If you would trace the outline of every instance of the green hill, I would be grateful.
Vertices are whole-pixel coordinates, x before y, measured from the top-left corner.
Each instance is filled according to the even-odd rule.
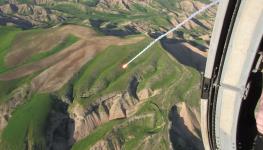
[[[123,69],[122,65],[131,59],[157,36],[175,26],[191,14],[204,6],[209,0],[79,0],[75,1],[63,0],[17,0],[16,2],[0,0],[0,150],[19,150],[23,149],[34,150],[82,150],[95,149],[116,150],[120,149],[129,150],[153,150],[184,149],[189,148],[198,150],[203,148],[200,131],[200,114],[199,106],[200,92],[199,88],[200,80],[200,71],[204,68],[216,7],[212,8],[184,25],[184,26],[155,45],[148,51],[130,64],[128,68]]]
[[[8,81],[1,81],[1,96],[2,106],[7,107],[11,105],[8,103],[14,101],[16,94],[26,95],[21,98],[23,102],[14,109],[6,127],[1,131],[1,149],[14,149],[35,148],[46,149],[50,141],[54,142],[57,139],[52,139],[46,134],[52,131],[46,126],[54,126],[48,121],[53,119],[58,121],[60,120],[53,116],[55,111],[55,116],[62,113],[65,118],[71,114],[73,108],[80,104],[80,108],[89,108],[93,106],[99,98],[109,94],[129,90],[132,79],[136,78],[138,84],[134,88],[137,94],[141,91],[146,89],[157,92],[139,104],[133,105],[137,109],[131,116],[120,119],[108,121],[92,131],[91,134],[73,144],[73,149],[88,149],[98,142],[107,138],[112,137],[117,140],[119,145],[125,149],[132,149],[135,147],[139,148],[144,146],[143,140],[152,141],[151,137],[154,137],[161,141],[158,145],[157,143],[151,148],[156,149],[169,149],[169,138],[167,134],[169,131],[169,120],[168,115],[172,106],[179,102],[186,102],[189,106],[198,107],[199,89],[194,87],[198,86],[200,77],[198,72],[194,69],[183,65],[179,63],[167,52],[158,44],[133,63],[125,70],[121,68],[122,64],[132,57],[151,41],[148,37],[140,42],[133,44],[121,46],[110,46],[98,54],[89,62],[65,85],[59,91],[42,94],[35,91],[30,91],[26,92],[25,87],[29,86],[32,79],[39,74],[38,72],[26,77]],[[61,108],[56,101],[62,101],[66,108]],[[125,37],[126,40],[133,37]],[[11,43],[9,40],[5,43]],[[15,31],[8,31],[11,33]],[[23,89],[22,92],[19,88]],[[52,132],[56,137],[57,135]]]

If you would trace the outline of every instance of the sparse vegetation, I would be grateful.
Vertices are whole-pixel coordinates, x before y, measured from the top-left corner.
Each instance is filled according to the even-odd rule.
[[[12,42],[15,38],[17,34],[21,32],[21,29],[20,29],[13,27],[8,27],[0,26],[0,73],[6,71],[7,69],[7,65],[6,67],[4,60],[5,62],[5,55],[7,54],[11,47]]]
[[[99,141],[104,139],[111,135],[118,137],[124,149],[130,150],[135,149],[143,149],[145,143],[154,141],[160,150],[170,148],[169,138],[167,134],[169,131],[169,120],[168,115],[172,106],[178,102],[184,101],[190,106],[197,107],[200,93],[198,88],[199,84],[200,75],[195,69],[182,65],[163,49],[162,45],[159,43],[154,46],[137,60],[130,64],[126,70],[121,68],[122,64],[126,62],[146,46],[152,39],[145,36],[145,39],[137,43],[123,46],[110,46],[100,52],[90,61],[65,85],[59,91],[51,92],[70,106],[80,104],[85,108],[101,97],[114,92],[126,91],[131,81],[135,76],[139,83],[137,89],[137,93],[144,89],[148,89],[152,92],[160,91],[159,93],[138,104],[136,112],[128,118],[110,121],[101,125],[92,131],[90,135],[72,145],[73,150],[89,149]],[[127,22],[139,23],[143,22],[142,26],[149,25],[153,32],[166,30],[172,26],[170,14],[180,17],[178,10],[181,10],[178,0],[159,0],[153,5],[142,5],[135,3],[129,6],[126,10],[117,6],[109,10],[102,11],[95,8],[99,0],[80,0],[79,3],[71,2],[56,2],[50,5],[43,5],[43,7],[65,13],[68,16],[63,19],[62,23],[66,23],[85,24],[90,23],[98,32],[102,27],[103,29],[124,27]],[[51,93],[41,94],[36,92],[14,111],[7,125],[1,133],[0,144],[0,149],[8,149],[12,150],[29,148],[37,145],[39,149],[45,149],[46,142],[45,131],[46,119],[53,106],[53,100],[50,96]],[[38,51],[31,54],[18,64],[12,67],[8,67],[5,63],[5,57],[8,52],[12,50],[13,42],[20,47],[28,44],[34,38],[38,38],[42,34],[41,38],[46,39],[47,34],[57,29],[36,29],[23,31],[14,27],[4,27],[0,26],[0,73],[4,73],[22,65],[35,63],[42,59],[55,54],[68,47],[78,41],[77,37],[71,34],[66,36],[63,40],[57,42],[59,38],[54,39],[55,45],[48,50]],[[0,81],[0,105],[6,102],[14,89],[26,83],[30,84],[32,78],[40,73],[39,72],[19,79],[7,81]],[[207,31],[200,27],[189,30],[185,28],[180,29],[184,36],[197,37],[192,41],[203,46],[204,42],[198,37]],[[91,24],[94,20],[100,23],[98,26]],[[22,3],[31,3],[27,0],[21,0]],[[27,51],[29,49],[26,45],[23,50]],[[71,62],[78,62],[78,57]],[[48,76],[52,82],[53,76]],[[138,119],[132,119],[135,115]],[[207,0],[201,0],[200,1],[207,2]],[[209,16],[203,16],[204,19]],[[66,66],[67,69],[73,69]],[[0,4],[4,2],[0,0]],[[41,81],[39,84],[45,83]]]
[[[179,91],[175,94],[179,99],[184,100],[185,96],[185,91],[189,90],[192,86],[198,82],[198,76],[196,76],[197,72],[191,71],[187,76],[180,78],[184,67],[175,61],[169,58],[167,52],[164,51],[159,44],[155,46],[148,52],[141,57],[133,63],[125,70],[121,69],[121,65],[134,55],[146,45],[146,43],[149,43],[149,39],[147,39],[137,44],[126,46],[112,46],[108,48],[85,66],[82,73],[79,78],[74,85],[75,95],[75,100],[83,104],[88,104],[97,98],[105,94],[126,89],[129,82],[134,75],[140,80],[139,90],[145,88],[150,88],[154,90],[169,86],[177,80],[180,80],[185,86],[182,88],[178,88]],[[187,77],[191,80],[186,80]]]
[[[88,5],[89,6],[93,7],[97,5],[96,4],[100,1],[98,0],[81,0],[80,2]]]
[[[113,127],[118,124],[121,123],[121,120],[115,120],[104,124],[99,127],[92,133],[84,139],[78,142],[73,145],[72,150],[81,150],[86,149],[86,150],[90,149],[92,145],[93,145],[99,140],[103,138],[106,134],[110,132]]]
[[[8,101],[10,97],[10,96],[12,93],[12,91],[21,86],[24,84],[25,84],[31,81],[31,80],[35,75],[36,74],[32,74],[32,75],[18,79],[7,81],[0,81],[0,106],[3,103]]]
[[[44,58],[52,55],[68,47],[73,44],[77,41],[78,41],[78,38],[77,37],[73,35],[70,35],[66,37],[65,40],[64,40],[55,47],[54,48],[50,50],[45,52],[41,52],[32,56],[29,60],[25,61],[25,63],[31,63],[37,61],[38,61]]]
[[[161,89],[164,93],[149,99],[134,116],[140,116],[149,114],[153,114],[153,117],[149,117],[145,120],[139,120],[133,123],[130,123],[123,128],[117,126],[118,130],[117,135],[123,139],[125,149],[132,149],[138,145],[138,143],[148,136],[160,133],[164,130],[168,123],[167,115],[170,111],[170,107],[177,102],[182,101],[186,101],[190,106],[198,106],[199,92],[198,85],[200,76],[195,70],[180,64],[177,61],[170,58],[168,53],[164,51],[160,45],[158,44],[130,65],[127,70],[123,70],[119,67],[139,50],[150,41],[147,39],[139,43],[127,46],[113,46],[108,48],[85,66],[81,74],[78,75],[80,79],[76,79],[74,86],[75,101],[84,105],[88,105],[101,96],[111,92],[125,90],[132,77],[135,76],[139,79],[139,87],[138,91],[145,88],[149,88],[154,90]],[[88,149],[90,141],[89,138],[94,139],[95,133],[77,143],[75,147],[84,147]],[[101,131],[103,129],[96,129],[94,133]],[[83,93],[90,93],[86,95],[82,97]],[[79,143],[86,143],[87,147]],[[100,136],[97,141],[103,139]],[[128,136],[133,137],[132,139],[127,138]],[[91,143],[95,143],[93,139]],[[165,147],[166,143],[162,146]],[[192,88],[196,86],[198,88]]]

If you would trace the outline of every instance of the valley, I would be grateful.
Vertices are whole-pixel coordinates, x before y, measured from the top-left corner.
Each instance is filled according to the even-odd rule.
[[[216,8],[185,25],[182,29],[166,37],[130,65],[126,70],[121,66],[135,55],[157,36],[177,24],[192,12],[205,5],[206,1],[179,0],[175,2],[171,0],[158,1],[146,0],[139,1],[109,0],[55,1],[51,0],[15,1],[0,1],[0,150],[18,150],[22,149],[35,150],[83,150],[87,149],[96,150],[118,150],[149,149],[154,150],[183,149],[198,150],[203,149],[200,131],[200,112],[199,108],[200,88],[200,74],[204,69],[211,30]]]

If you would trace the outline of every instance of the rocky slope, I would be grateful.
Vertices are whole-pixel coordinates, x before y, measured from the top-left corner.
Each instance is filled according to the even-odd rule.
[[[30,86],[25,84],[25,85],[22,86],[17,88],[11,93],[11,97],[6,100],[9,102],[0,105],[0,133],[7,125],[9,120],[12,116],[12,112],[18,107],[24,103],[30,96],[32,90],[31,90]]]
[[[56,24],[63,21],[63,19],[64,21],[66,16],[62,13],[58,11],[54,10],[47,9],[41,6],[29,4],[3,4],[5,5],[0,5],[0,19],[1,25],[7,25],[16,24],[21,27],[24,28],[29,28],[35,26],[45,26],[49,24],[50,23],[54,23]]]
[[[131,8],[133,4],[135,4],[148,5],[153,1],[151,0],[100,0],[97,4],[97,6],[103,7],[105,6],[110,8],[115,7],[117,7],[121,9],[128,10],[130,9],[130,6]]]
[[[78,141],[89,135],[93,130],[102,124],[103,124],[112,120],[119,119],[127,118],[131,116],[131,115],[135,113],[138,106],[151,96],[155,96],[159,92],[149,92],[146,88],[138,93],[138,97],[134,97],[126,91],[114,93],[101,97],[93,103],[91,104],[86,108],[78,104],[74,105],[70,108],[70,114],[71,118],[75,121],[74,140]]]
[[[82,149],[102,150],[139,149],[164,150],[169,149],[203,149],[200,132],[199,109],[199,71],[203,71],[207,53],[207,49],[216,8],[212,8],[204,14],[189,22],[181,29],[170,35],[152,48],[152,52],[144,55],[130,66],[127,70],[123,70],[120,66],[152,40],[149,36],[154,38],[182,21],[194,11],[206,5],[200,1],[184,0],[155,0],[84,0],[70,1],[42,0],[26,1],[8,0],[0,3],[0,25],[17,26],[27,30],[20,30],[14,27],[0,27],[0,58],[4,60],[9,59],[8,54],[18,52],[16,57],[35,58],[28,62],[26,58],[20,63],[15,63],[13,68],[8,68],[7,61],[0,61],[0,149],[48,149],[52,150],[69,149],[77,150]],[[68,45],[63,43],[70,35],[76,36],[78,40]],[[63,23],[81,24],[83,26],[73,25],[59,25]],[[46,29],[29,29],[38,27],[53,27]],[[20,62],[15,56],[11,61]],[[97,33],[90,28],[96,29],[101,34]],[[150,36],[135,35],[142,33]],[[64,38],[56,38],[62,34]],[[126,35],[134,35],[130,37],[122,37]],[[194,146],[189,148],[189,144]]]
[[[121,149],[121,145],[122,145],[119,141],[118,139],[115,139],[111,137],[110,138],[103,140],[102,140],[98,142],[93,146],[92,146],[91,150],[114,150],[112,149],[116,150],[120,150]]]
[[[120,55],[125,54],[123,58],[130,56],[129,49],[138,47],[136,44],[131,46],[113,46],[109,49],[101,53],[85,66],[70,80],[59,89],[54,91],[37,90],[32,82],[37,77],[55,64],[39,72],[34,72],[35,75],[25,80],[25,84],[18,84],[14,86],[0,96],[2,104],[0,105],[1,131],[0,149],[23,149],[27,147],[34,148],[55,150],[68,149],[96,149],[114,150],[123,149],[171,149],[169,137],[173,137],[171,141],[174,148],[176,144],[184,148],[188,144],[196,144],[198,149],[202,149],[200,142],[199,123],[195,114],[197,110],[189,109],[187,105],[196,105],[190,101],[197,101],[198,97],[198,89],[194,88],[198,85],[198,73],[180,64],[169,54],[160,47],[154,49],[156,53],[150,53],[146,55],[148,58],[125,71],[115,66],[120,66]],[[170,108],[182,99],[189,100],[188,104],[182,104],[177,106],[181,111],[175,112]],[[22,83],[22,79],[18,78],[14,80],[1,81],[0,87],[3,91],[6,85],[19,81]],[[58,78],[50,72],[40,80],[51,82]],[[40,93],[45,93],[46,97],[38,97]],[[52,90],[52,86],[57,87],[57,84],[48,84]],[[170,121],[173,123],[169,123],[168,113],[171,112]],[[195,143],[188,142],[195,138]],[[181,137],[180,141],[172,141]],[[59,83],[64,83],[61,78]],[[186,88],[182,85],[190,85]],[[45,104],[47,100],[51,104]],[[11,144],[13,140],[17,144]],[[40,111],[42,115],[37,115]],[[24,118],[22,121],[18,118]],[[19,121],[19,127],[16,121]],[[13,134],[15,130],[19,131]],[[11,140],[9,137],[15,137]],[[96,78],[92,78],[95,74]]]
[[[200,122],[197,120],[200,118],[199,114],[195,108],[193,108],[193,110],[183,102],[184,103],[180,103],[173,107],[172,108],[169,116],[171,121],[170,137],[174,149],[177,149],[181,147],[187,147],[192,150],[204,149],[201,139],[200,130]],[[178,141],[182,141],[183,142],[178,142]]]
[[[204,149],[202,144],[200,132],[200,125],[198,119],[200,117],[197,110],[188,106],[188,105],[183,102],[175,105],[171,110],[170,114],[171,124],[169,134],[171,142],[171,147],[168,149],[184,149],[195,150]],[[116,136],[121,129],[126,127],[122,124],[117,126],[101,140],[97,142],[89,149],[94,150],[116,150],[125,149],[125,139],[121,136]],[[156,149],[151,142],[151,139],[155,139],[152,141],[157,141],[160,135],[156,134],[157,135],[151,135],[145,138],[142,143],[137,143],[138,145],[133,149]],[[140,117],[136,117],[137,121],[145,117],[152,117],[152,114],[150,115]],[[135,119],[136,118],[132,118],[131,117],[130,121],[135,122],[131,120]],[[128,138],[134,138],[132,135]],[[157,147],[158,150],[161,147]]]
[[[204,3],[198,1],[186,0],[180,0],[176,1],[168,0],[166,2],[147,0],[98,0],[76,1],[37,0],[35,1],[29,1],[26,3],[18,1],[9,1],[8,3],[0,4],[0,23],[3,25],[16,25],[23,28],[30,28],[38,26],[44,26],[44,27],[56,25],[60,23],[72,23],[72,22],[85,25],[90,26],[106,34],[113,35],[123,35],[136,34],[141,32],[146,34],[150,34],[167,31],[167,30],[181,22],[193,12],[204,6]],[[192,31],[192,33],[188,32],[179,32],[169,35],[169,38],[181,36],[185,40],[199,39],[203,40],[203,37],[209,35],[208,29],[211,29],[216,9],[212,8],[202,17],[195,19],[184,25],[184,29]],[[208,42],[207,38],[204,39],[207,43]]]

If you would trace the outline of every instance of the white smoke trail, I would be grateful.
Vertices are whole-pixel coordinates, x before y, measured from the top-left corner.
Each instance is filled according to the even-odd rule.
[[[217,4],[218,2],[219,4],[219,0],[216,0],[207,5],[202,8],[189,16],[188,18],[173,28],[167,32],[163,34],[158,37],[148,45],[140,52],[134,57],[132,59],[122,66],[123,68],[127,68],[128,65],[132,62],[138,57],[151,47],[153,45],[161,39],[166,36],[170,33],[174,32],[176,30],[192,19],[197,15],[209,8]]]

